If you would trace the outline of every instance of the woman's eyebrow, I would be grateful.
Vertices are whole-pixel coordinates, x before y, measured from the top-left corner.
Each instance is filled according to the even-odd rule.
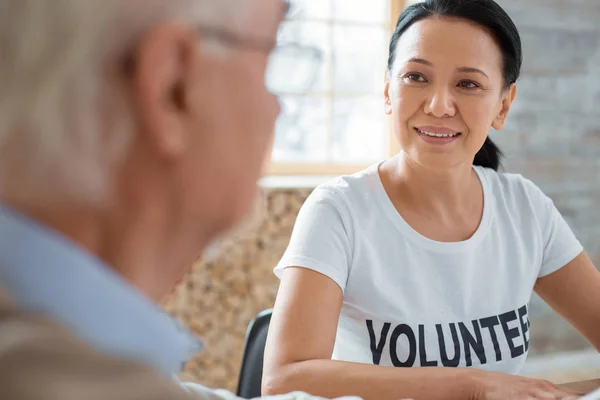
[[[482,70],[477,68],[471,67],[459,67],[461,68],[457,68],[458,73],[459,72],[470,73],[477,73],[481,74],[487,78],[489,79],[489,76]]]
[[[407,63],[411,62],[418,63],[429,66],[433,66],[433,63],[427,60],[420,58],[413,57],[408,60],[407,59]]]

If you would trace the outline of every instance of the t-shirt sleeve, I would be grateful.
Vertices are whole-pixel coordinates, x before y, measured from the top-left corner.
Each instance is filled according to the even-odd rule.
[[[543,242],[543,248],[542,263],[538,277],[542,277],[550,274],[558,270],[567,264],[575,258],[583,251],[583,247],[571,229],[550,198],[543,193],[536,185],[527,180],[528,188],[534,209],[537,215]]]
[[[290,267],[301,267],[315,271],[328,277],[338,284],[343,291],[345,290],[352,254],[352,235],[348,209],[345,205],[342,195],[331,189],[317,188],[307,199],[301,208],[294,227],[289,244],[282,258],[274,270],[276,275],[281,278],[284,269]]]

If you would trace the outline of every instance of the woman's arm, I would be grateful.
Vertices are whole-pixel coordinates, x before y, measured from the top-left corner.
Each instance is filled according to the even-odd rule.
[[[396,368],[331,360],[343,295],[341,288],[329,278],[316,272],[302,268],[287,268],[283,275],[268,336],[263,374],[263,395],[278,394],[299,390],[327,398],[349,395],[356,395],[366,399],[401,399],[405,398],[420,399],[466,399],[507,400],[519,398],[541,399],[550,394],[563,399],[565,394],[549,382],[469,369],[445,368]]]
[[[576,328],[596,349],[600,352],[600,273],[593,264],[585,252],[582,253],[562,268],[546,276],[539,278],[534,290],[556,311]]]

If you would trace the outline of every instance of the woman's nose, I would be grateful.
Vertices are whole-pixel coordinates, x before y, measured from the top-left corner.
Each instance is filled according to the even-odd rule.
[[[447,88],[433,88],[426,101],[424,107],[424,113],[440,118],[454,116],[455,112],[455,102],[451,93]]]

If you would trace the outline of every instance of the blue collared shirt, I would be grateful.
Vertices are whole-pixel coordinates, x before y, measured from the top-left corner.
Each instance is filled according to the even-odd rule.
[[[169,377],[180,372],[181,365],[194,353],[201,349],[201,343],[157,305],[135,289],[100,260],[58,233],[9,208],[0,206],[0,284],[15,304],[21,308],[45,315],[64,325],[83,340],[101,351],[146,363]]]

